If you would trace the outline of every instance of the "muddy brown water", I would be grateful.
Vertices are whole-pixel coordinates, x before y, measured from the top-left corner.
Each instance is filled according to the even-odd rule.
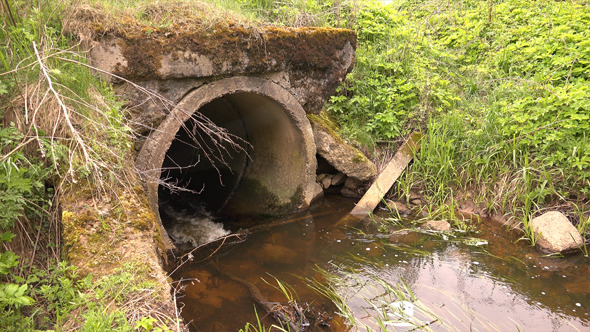
[[[268,300],[286,303],[285,295],[277,289],[275,278],[292,287],[298,304],[310,307],[310,315],[325,323],[323,327],[312,326],[311,331],[411,330],[416,328],[388,323],[396,315],[382,309],[397,301],[374,281],[380,280],[394,286],[404,283],[412,290],[415,321],[425,322],[421,328],[439,331],[590,331],[590,259],[580,255],[566,258],[545,257],[500,226],[490,223],[480,223],[477,238],[487,239],[487,244],[476,246],[460,237],[446,237],[415,232],[392,241],[387,234],[365,228],[345,228],[332,226],[352,209],[354,201],[337,196],[328,196],[323,203],[314,206],[308,211],[275,221],[288,223],[251,234],[239,241],[229,239],[222,248],[216,243],[194,253],[192,261],[176,267],[171,277],[185,286],[179,294],[183,317],[192,331],[239,331],[249,322],[257,325],[257,315],[268,326],[274,323],[253,300],[247,287],[230,279],[228,273],[257,286]],[[332,289],[345,299],[356,320],[354,326],[338,315],[331,301],[313,291],[308,285],[311,278],[326,284],[331,283]],[[319,268],[341,277],[329,282],[318,272]]]

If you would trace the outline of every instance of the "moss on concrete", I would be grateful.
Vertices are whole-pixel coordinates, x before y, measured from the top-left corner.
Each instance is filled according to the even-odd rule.
[[[156,18],[150,21],[138,19],[139,14],[131,15],[122,11],[107,10],[99,6],[91,7],[87,6],[75,11],[72,22],[68,27],[69,32],[99,40],[110,38],[120,38],[119,45],[128,63],[126,68],[121,67],[119,74],[131,79],[145,79],[158,78],[158,74],[164,55],[171,55],[179,58],[185,56],[187,51],[206,57],[213,64],[216,72],[243,65],[247,58],[248,71],[253,72],[267,71],[271,69],[306,69],[311,68],[328,69],[333,67],[338,58],[337,50],[342,50],[347,43],[356,48],[356,34],[351,30],[321,27],[306,27],[298,28],[274,26],[237,20],[232,16],[218,16],[212,20],[208,11],[216,12],[215,7],[197,3],[167,1],[146,6],[142,10]]]
[[[308,119],[309,119],[312,126],[321,126],[332,138],[340,143],[345,144],[345,142],[338,132],[339,128],[335,121],[328,116],[324,111],[318,115],[314,114],[307,114]]]
[[[353,158],[352,161],[355,163],[361,163],[367,161],[367,160],[366,156],[359,151],[357,151],[357,152]]]
[[[239,191],[236,195],[224,209],[221,213],[230,216],[248,216],[255,215],[261,217],[269,217],[286,214],[290,212],[295,211],[304,200],[304,191],[302,187],[298,187],[292,195],[286,200],[282,200],[274,193],[269,190],[260,181],[246,178],[241,181]]]
[[[154,269],[159,269],[159,259],[163,258],[164,248],[156,217],[149,207],[143,191],[139,185],[132,189],[121,186],[113,192],[107,195],[88,192],[84,183],[79,186],[71,187],[61,196],[64,254],[66,259],[73,265],[78,267],[82,275],[91,274],[98,276],[108,275],[115,269],[119,268],[125,263],[139,262],[150,266]]]

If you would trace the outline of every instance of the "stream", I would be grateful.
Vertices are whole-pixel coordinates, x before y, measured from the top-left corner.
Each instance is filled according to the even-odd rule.
[[[474,222],[479,233],[460,236],[414,231],[401,236],[392,236],[375,225],[364,225],[344,228],[333,226],[354,207],[354,201],[338,196],[327,196],[324,200],[307,211],[272,220],[241,220],[239,224],[223,221],[224,227],[236,234],[244,224],[254,225],[271,221],[275,226],[213,243],[190,253],[191,260],[169,269],[180,290],[178,295],[183,317],[192,331],[239,331],[249,322],[257,326],[260,319],[267,327],[275,323],[253,299],[249,290],[238,278],[258,288],[269,301],[287,304],[289,295],[302,308],[306,309],[309,317],[309,331],[408,331],[412,330],[463,331],[590,331],[590,260],[581,255],[565,258],[546,257],[500,225],[490,222]]]

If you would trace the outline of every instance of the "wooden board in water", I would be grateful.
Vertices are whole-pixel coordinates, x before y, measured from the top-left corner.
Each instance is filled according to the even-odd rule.
[[[357,204],[350,214],[356,217],[362,218],[371,213],[377,206],[407,166],[412,159],[414,155],[420,148],[420,142],[423,134],[415,132],[410,135],[408,140],[400,147],[394,156],[382,172],[378,176],[369,189]]]

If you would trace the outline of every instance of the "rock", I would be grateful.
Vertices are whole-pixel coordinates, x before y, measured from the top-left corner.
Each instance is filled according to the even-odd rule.
[[[313,183],[312,186],[313,186],[311,191],[312,193],[310,202],[307,204],[312,204],[324,198],[324,192],[322,186],[318,183]]]
[[[345,180],[343,187],[341,191],[341,195],[345,197],[352,198],[361,198],[366,190],[365,187],[365,183],[356,179],[349,177]]]
[[[399,214],[404,215],[408,215],[412,212],[411,211],[406,205],[401,202],[397,201],[387,200],[385,202],[388,209],[392,211],[397,211]]]
[[[344,184],[346,179],[346,175],[340,172],[339,173],[333,176],[331,183],[332,186],[336,186]]]
[[[363,181],[369,180],[375,176],[377,172],[376,166],[360,151],[347,143],[332,129],[314,118],[311,118],[311,122],[316,146],[318,154],[327,161],[339,171],[350,177]]]
[[[419,233],[411,231],[406,229],[406,230],[395,231],[390,234],[389,238],[390,242],[408,245],[414,245],[420,242],[421,240],[421,236]]]
[[[411,194],[410,192],[409,202],[410,204],[420,206],[424,204],[424,203],[421,197],[417,194],[412,192]]]
[[[352,190],[345,187],[341,189],[341,194],[343,197],[352,198],[361,198],[362,196],[362,194]]]
[[[534,234],[537,239],[537,247],[540,251],[550,253],[561,253],[574,251],[583,246],[584,240],[577,230],[567,218],[567,217],[560,212],[556,211],[552,211],[535,218],[531,221]]]
[[[327,175],[321,182],[321,186],[324,190],[330,187],[332,180],[333,176],[331,175]]]
[[[425,223],[421,228],[428,229],[435,231],[441,231],[448,232],[452,229],[451,228],[450,224],[446,221],[442,220],[429,220],[429,221]]]
[[[316,182],[320,183],[330,174],[325,173],[321,173],[316,176]]]
[[[363,185],[363,182],[354,178],[353,178],[350,177],[345,180],[344,185],[345,188],[355,191],[360,189]]]

